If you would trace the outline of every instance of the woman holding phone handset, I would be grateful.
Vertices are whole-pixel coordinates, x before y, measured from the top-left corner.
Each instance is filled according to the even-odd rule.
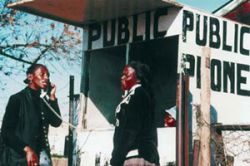
[[[3,141],[9,149],[10,153],[9,155],[8,166],[48,166],[52,166],[49,143],[48,140],[48,129],[49,125],[56,127],[60,126],[62,121],[47,107],[40,97],[41,89],[48,89],[48,101],[53,109],[60,115],[60,112],[56,96],[56,85],[49,82],[49,72],[46,66],[39,64],[34,64],[28,68],[26,72],[27,76],[24,82],[29,85],[19,92],[11,96],[8,102],[4,116],[1,131]]]

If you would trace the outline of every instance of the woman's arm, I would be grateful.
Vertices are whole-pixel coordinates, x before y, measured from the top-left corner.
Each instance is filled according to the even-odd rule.
[[[19,153],[22,154],[24,154],[24,148],[26,145],[23,141],[16,136],[15,132],[16,128],[19,118],[20,101],[17,96],[11,96],[8,102],[5,113],[3,119],[1,131],[3,139],[4,142],[9,146]]]
[[[116,142],[114,146],[114,151],[113,149],[111,164],[115,166],[118,165],[122,164],[122,163],[125,159],[128,152],[136,142],[138,140],[138,136],[142,128],[144,119],[144,113],[145,109],[148,109],[147,106],[149,102],[147,101],[146,100],[144,92],[138,89],[135,93],[131,98],[129,102],[125,107],[126,107],[124,121],[120,123],[119,129],[120,127],[120,132],[116,139]]]

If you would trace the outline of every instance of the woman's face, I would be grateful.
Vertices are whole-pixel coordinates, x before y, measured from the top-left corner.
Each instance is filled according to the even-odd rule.
[[[29,83],[29,87],[30,87],[35,90],[43,89],[47,87],[48,82],[49,78],[49,73],[46,67],[38,67],[34,72],[28,75]]]
[[[123,91],[128,90],[130,90],[133,86],[139,82],[139,80],[137,79],[135,70],[133,68],[129,66],[125,66],[125,67],[122,74],[121,81],[121,87]]]

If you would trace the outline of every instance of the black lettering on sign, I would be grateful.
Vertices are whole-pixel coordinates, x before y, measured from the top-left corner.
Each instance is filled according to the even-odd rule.
[[[183,42],[186,42],[187,36],[187,31],[193,31],[194,27],[194,14],[192,12],[185,10],[183,11],[183,15],[182,30],[182,38]]]
[[[249,65],[239,64],[231,62],[225,61],[221,61],[217,59],[211,59],[210,64],[211,88],[213,91],[220,92],[235,94],[245,96],[250,96],[250,88],[249,84],[250,84],[249,80],[244,76],[245,72],[250,72],[250,67]],[[192,76],[196,77],[196,88],[200,89],[201,87],[201,57],[183,53],[184,61],[185,65],[184,69],[184,73],[192,77]]]
[[[197,58],[197,70],[196,68],[197,72],[196,70],[197,76],[196,75],[197,80],[196,84],[197,88],[199,88],[200,90],[201,86],[201,69],[200,71],[201,67],[201,58],[199,55]]]
[[[128,19],[124,17],[120,18],[118,20],[118,45],[121,44],[127,43],[129,41],[129,37],[130,35],[128,27],[129,23]]]
[[[220,36],[220,27],[219,20],[216,18],[210,17],[210,25],[209,29],[210,29],[209,37],[210,41],[209,43],[210,47],[215,48],[220,48],[221,41]],[[214,40],[215,38],[215,42]]]
[[[211,62],[211,89],[215,91],[220,92],[221,90],[221,72],[222,66],[221,68],[221,63],[220,61],[216,59],[212,59]]]
[[[223,80],[224,80],[223,83],[223,92],[227,93],[229,92],[228,87],[228,80],[230,84],[230,93],[235,93],[235,63],[231,62],[228,62],[224,61],[223,64],[223,70],[224,68],[223,73],[224,71]]]
[[[247,82],[247,78],[243,76],[242,77],[242,72],[245,71],[249,72],[250,71],[250,67],[247,65],[241,64],[237,64],[237,78],[238,76],[237,83],[237,94],[239,95],[246,96],[250,96],[250,90],[243,89],[241,86],[242,84],[246,84]]]
[[[154,38],[159,38],[164,37],[167,31],[166,30],[164,31],[159,31],[158,27],[159,23],[159,19],[160,17],[168,14],[168,10],[167,8],[164,8],[157,10],[154,15],[154,31],[153,35],[154,33]]]
[[[108,21],[105,21],[103,24],[103,46],[105,47],[109,46],[113,46],[115,43],[115,36],[116,30],[115,26],[116,24],[116,20],[114,19],[112,20],[111,21],[111,27],[109,32],[108,29]],[[110,34],[110,39],[108,39],[108,34]]]
[[[167,16],[168,12],[168,8],[162,8],[155,11],[148,11],[142,14],[136,15],[131,16],[133,17],[123,17],[106,21],[99,23],[89,25],[88,30],[88,49],[92,49],[93,43],[96,44],[95,48],[100,47],[108,47],[118,45],[125,44],[129,42],[140,42],[146,40],[161,38],[165,37],[167,32],[166,27],[161,26],[167,21],[164,16]],[[144,33],[143,31],[144,28]]]
[[[249,55],[249,50],[248,50],[244,48],[243,49],[244,39],[244,34],[246,33],[250,33],[250,28],[242,26],[241,28],[240,35],[240,53],[244,55]]]
[[[88,43],[88,49],[91,49],[92,47],[92,42],[98,40],[100,38],[101,34],[101,25],[99,24],[92,24],[89,26],[89,30]]]
[[[195,68],[195,57],[193,55],[189,54],[183,54],[183,56],[184,58],[185,56],[184,61],[187,67],[187,62],[189,65],[188,64],[189,68],[185,67],[184,69],[184,73],[190,76],[194,76]]]
[[[228,51],[232,51],[232,46],[228,45],[227,42],[227,22],[225,21],[223,21],[223,43],[222,41],[223,44],[222,49]]]
[[[202,28],[200,26],[200,15],[198,14],[196,14],[197,21],[196,22],[196,44],[200,45],[201,46],[205,46],[207,42],[207,30],[208,32],[207,27],[207,16],[204,16],[203,21],[203,33],[202,31],[203,36],[201,39],[200,35],[201,37],[200,33],[202,32],[200,32]]]
[[[234,37],[235,35],[234,40],[234,52],[237,53],[238,53],[238,24],[235,24],[235,32]]]

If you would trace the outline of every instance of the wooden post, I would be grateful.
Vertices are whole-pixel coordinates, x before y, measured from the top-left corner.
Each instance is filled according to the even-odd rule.
[[[193,166],[199,166],[198,163],[199,154],[200,146],[200,141],[198,140],[194,140],[193,155]]]
[[[227,166],[234,166],[234,157],[232,156],[226,156],[227,160]]]
[[[211,84],[210,77],[210,48],[205,47],[202,49],[201,66],[201,116],[202,124],[200,127],[200,147],[199,166],[210,166],[211,164],[210,159],[211,161],[210,150],[210,88]]]
[[[176,142],[176,165],[179,166],[189,166],[189,138],[189,129],[188,110],[188,105],[189,85],[189,77],[187,77],[180,73],[178,89],[177,90],[179,91],[177,96],[179,101],[177,104],[177,123]]]
[[[211,128],[212,133],[211,133],[214,138],[215,144],[215,164],[217,165],[226,166],[226,157],[224,153],[225,149],[224,150],[224,145],[222,133],[222,130],[216,128],[214,124],[212,130]]]

